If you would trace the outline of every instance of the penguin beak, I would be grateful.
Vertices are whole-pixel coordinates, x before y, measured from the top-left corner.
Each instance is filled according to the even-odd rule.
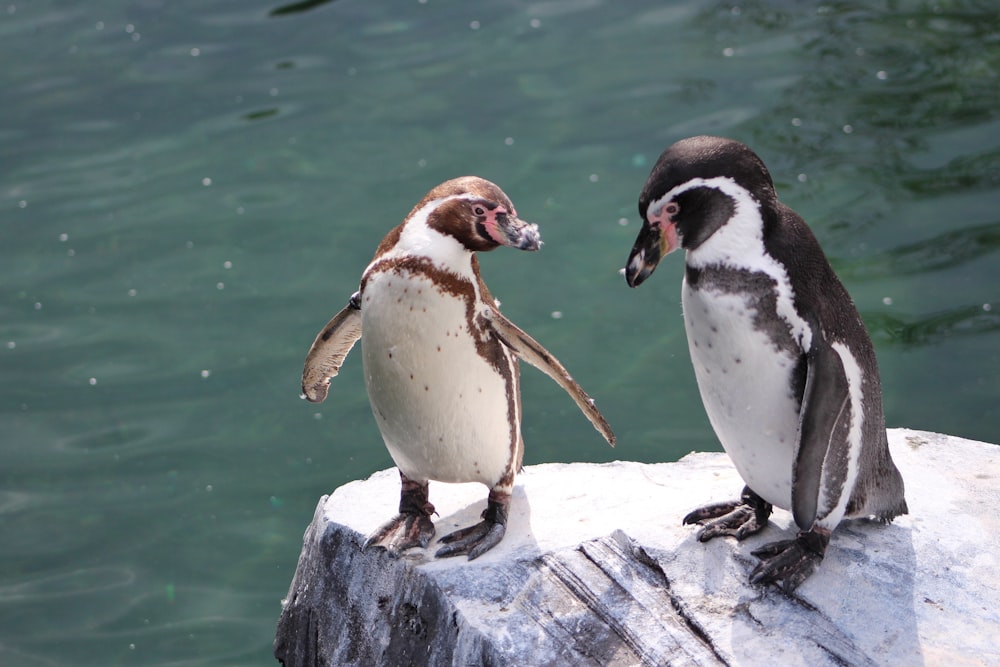
[[[503,245],[526,251],[537,251],[542,244],[537,224],[529,223],[519,218],[513,213],[498,213],[494,218],[486,223],[488,233],[494,240]]]
[[[651,275],[662,258],[677,248],[679,243],[676,226],[673,222],[667,221],[663,223],[658,222],[650,223],[646,221],[638,235],[629,256],[625,271],[626,280],[630,287],[637,287]]]

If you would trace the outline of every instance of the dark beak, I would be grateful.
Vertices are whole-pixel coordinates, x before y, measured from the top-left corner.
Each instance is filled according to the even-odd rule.
[[[677,248],[680,244],[675,223],[668,220],[663,223],[651,223],[646,220],[637,237],[629,256],[625,271],[627,283],[632,287],[637,287],[651,275],[662,258]]]
[[[643,226],[637,237],[629,256],[625,270],[626,281],[630,287],[637,287],[653,273],[661,258],[661,245],[662,235],[658,227],[651,226],[647,221]]]

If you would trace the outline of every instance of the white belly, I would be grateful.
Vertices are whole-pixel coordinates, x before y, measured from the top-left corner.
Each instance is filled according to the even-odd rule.
[[[786,509],[791,507],[791,480],[798,428],[798,404],[789,381],[797,361],[789,351],[779,351],[765,333],[755,330],[753,323],[755,312],[744,295],[693,290],[685,283],[682,292],[685,324],[691,356],[703,403],[714,430],[741,476],[750,488],[773,505]]]
[[[402,473],[417,481],[480,482],[492,487],[509,467],[512,454],[512,437],[519,433],[519,422],[512,429],[507,381],[478,353],[466,319],[466,302],[453,295],[440,293],[426,276],[405,273],[377,273],[368,278],[362,302],[362,347],[366,384],[373,412],[389,452]],[[510,370],[514,401],[517,396],[516,362],[505,349],[504,360]]]

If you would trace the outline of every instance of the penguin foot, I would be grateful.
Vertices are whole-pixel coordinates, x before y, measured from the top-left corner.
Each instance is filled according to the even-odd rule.
[[[400,513],[382,525],[368,537],[362,546],[362,551],[373,545],[385,548],[391,558],[396,558],[404,551],[410,548],[419,547],[426,548],[435,533],[435,528],[428,515],[422,513]]]
[[[487,508],[482,514],[483,521],[469,527],[455,531],[441,538],[440,542],[446,545],[436,552],[436,557],[448,557],[467,554],[469,561],[477,558],[497,545],[502,539],[505,534],[509,501],[509,495],[494,500],[492,492]]]
[[[430,517],[436,510],[428,500],[429,482],[420,482],[410,479],[400,471],[401,487],[399,514],[382,525],[368,537],[362,546],[362,551],[373,545],[384,547],[392,558],[397,558],[401,552],[413,547],[426,548],[435,533],[435,529]]]
[[[822,560],[830,538],[830,532],[819,528],[808,531],[803,531],[794,539],[775,542],[764,546],[751,553],[762,560],[750,575],[750,583],[755,584],[767,584],[781,582],[780,587],[786,594],[790,594],[813,573]]]
[[[696,536],[699,541],[704,542],[719,536],[730,536],[740,540],[759,532],[765,527],[773,508],[771,504],[765,501],[748,487],[745,487],[739,500],[710,504],[694,510],[684,517],[683,525],[696,524],[703,526]]]

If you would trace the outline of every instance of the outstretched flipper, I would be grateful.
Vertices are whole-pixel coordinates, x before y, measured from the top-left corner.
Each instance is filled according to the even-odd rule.
[[[316,337],[306,357],[302,378],[302,391],[306,399],[315,403],[324,401],[327,395],[330,379],[338,374],[345,358],[362,335],[361,326],[360,293],[356,292],[351,298],[347,306],[334,316]]]
[[[490,309],[483,313],[482,318],[497,337],[520,358],[545,373],[564,389],[576,403],[580,409],[612,447],[615,443],[615,437],[609,424],[591,399],[557,359],[532,337],[496,310]]]
[[[684,517],[683,524],[697,524],[703,526],[696,536],[699,541],[704,542],[718,536],[730,536],[740,540],[759,532],[765,527],[772,512],[772,506],[755,493],[748,487],[744,487],[740,500],[712,504],[696,509]]]

